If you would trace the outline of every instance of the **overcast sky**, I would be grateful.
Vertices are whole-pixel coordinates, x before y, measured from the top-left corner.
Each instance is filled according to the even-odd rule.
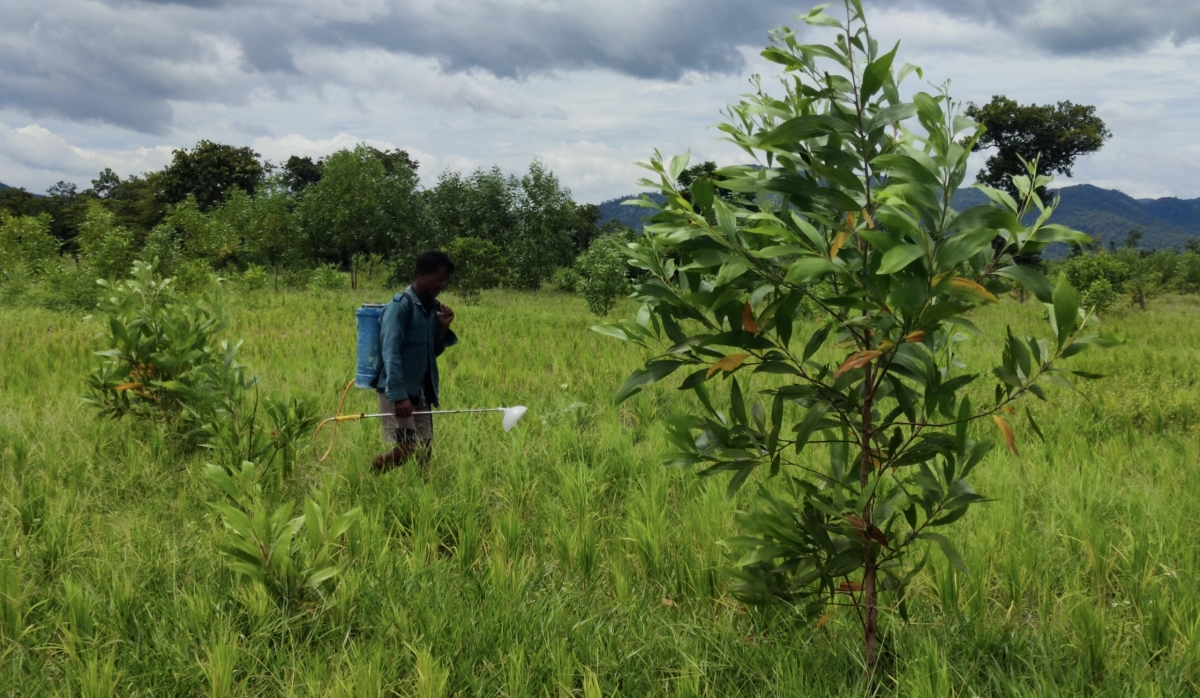
[[[668,155],[690,149],[697,160],[745,161],[713,128],[724,105],[737,99],[753,73],[776,74],[758,55],[771,27],[790,22],[810,4],[773,0],[124,0],[0,0],[0,182],[40,192],[61,179],[86,187],[99,170],[109,166],[123,176],[163,167],[174,149],[206,139],[251,147],[275,162],[294,154],[321,156],[360,141],[406,149],[419,161],[426,184],[444,170],[499,165],[508,172],[523,171],[534,158],[548,164],[581,201],[597,202],[637,191],[638,167],[657,148]],[[870,14],[875,33],[883,40],[902,40],[900,60],[923,66],[928,82],[950,81],[957,100],[987,101],[996,93],[1026,102],[1071,101],[1096,105],[1115,136],[1102,152],[1079,161],[1073,181],[1123,190],[1136,197],[1200,197],[1200,6],[1197,0],[893,0],[876,3]]]

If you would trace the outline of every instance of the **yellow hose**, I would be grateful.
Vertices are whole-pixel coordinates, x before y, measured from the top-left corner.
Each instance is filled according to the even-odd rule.
[[[313,455],[318,463],[323,463],[329,456],[336,441],[338,424],[344,421],[352,421],[364,418],[365,414],[345,415],[341,414],[345,402],[356,381],[352,379],[347,385],[340,400],[335,416],[322,421],[315,430],[312,440]],[[328,448],[323,455],[318,456],[318,437],[325,424],[334,423]]]

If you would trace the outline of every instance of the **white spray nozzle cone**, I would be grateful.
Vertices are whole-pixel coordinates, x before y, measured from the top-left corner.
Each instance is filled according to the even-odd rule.
[[[526,406],[516,406],[503,409],[503,427],[505,432],[511,431],[517,423],[523,416],[527,410]]]

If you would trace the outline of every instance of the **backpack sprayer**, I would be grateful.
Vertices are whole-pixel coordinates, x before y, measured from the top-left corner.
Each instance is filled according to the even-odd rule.
[[[357,325],[357,359],[355,379],[347,384],[339,403],[336,415],[324,420],[319,424],[313,435],[313,451],[315,457],[318,451],[317,442],[321,430],[328,424],[334,424],[329,446],[323,455],[317,457],[317,462],[323,462],[330,455],[337,436],[337,427],[343,422],[392,417],[392,413],[377,413],[341,414],[351,388],[370,389],[379,369],[380,355],[374,350],[379,342],[381,316],[385,305],[365,303],[356,311]],[[431,410],[412,413],[416,415],[445,415],[499,412],[503,414],[502,426],[505,432],[511,431],[528,410],[523,406],[450,410]]]

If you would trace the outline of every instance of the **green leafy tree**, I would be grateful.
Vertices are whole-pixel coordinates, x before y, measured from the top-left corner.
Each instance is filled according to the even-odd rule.
[[[635,288],[642,307],[637,316],[599,330],[642,345],[656,353],[617,393],[621,400],[683,369],[682,387],[695,392],[697,412],[671,423],[678,464],[698,467],[704,475],[728,474],[730,497],[760,472],[760,507],[740,517],[742,536],[728,542],[736,553],[737,595],[752,604],[783,600],[817,618],[831,604],[853,605],[861,616],[867,672],[874,675],[878,661],[880,593],[892,592],[903,616],[907,589],[929,546],[938,547],[956,567],[964,564],[944,531],[983,498],[967,482],[993,444],[971,426],[984,419],[1014,451],[1018,448],[1007,410],[1028,392],[1045,399],[1044,383],[1064,383],[1071,374],[1056,362],[1112,340],[1099,336],[1065,275],[1052,285],[1038,270],[1013,263],[1015,256],[1055,242],[1079,241],[1083,235],[1047,222],[1054,210],[1036,194],[1051,178],[1036,173],[1012,178],[1017,194],[980,186],[993,203],[956,213],[948,203],[966,176],[970,151],[983,132],[975,122],[956,113],[947,95],[918,92],[904,101],[898,84],[914,67],[896,67],[896,49],[881,50],[868,30],[859,0],[846,0],[846,23],[816,9],[804,21],[838,32],[832,45],[805,45],[791,28],[776,29],[763,56],[788,72],[781,97],[761,90],[730,107],[722,130],[758,164],[716,170],[713,185],[739,196],[731,203],[693,182],[690,202],[679,191],[678,178],[688,165],[686,155],[648,163],[665,200],[628,255],[649,276]],[[964,333],[978,333],[968,314],[1012,287],[1018,282],[1045,304],[1050,336],[1038,338],[1006,333],[991,395],[969,388],[983,376],[965,371],[956,347]],[[816,327],[797,324],[797,310],[807,299],[818,311]],[[998,233],[1011,251],[996,256],[990,244]],[[824,449],[828,457],[822,464],[813,452]]]
[[[58,257],[59,243],[51,234],[51,220],[49,214],[41,214],[37,216],[14,216],[0,209],[0,279],[26,274],[35,278],[45,275],[51,268]]]
[[[13,216],[36,216],[43,212],[43,207],[38,197],[23,188],[0,189],[0,209]]]
[[[540,162],[535,161],[519,182],[516,199],[516,214],[520,222],[517,234],[503,246],[509,269],[509,283],[516,288],[536,289],[551,277],[555,268],[569,264],[574,257],[572,231],[578,226],[578,214],[569,189],[562,187],[557,177]]]
[[[92,188],[83,193],[91,195],[83,198],[99,198],[115,216],[118,224],[134,232],[135,237],[150,230],[163,221],[169,207],[165,201],[162,189],[164,172],[152,172],[120,179],[111,169],[105,169],[92,182]]]
[[[79,224],[87,210],[89,197],[78,192],[76,185],[61,181],[47,190],[47,194],[42,203],[43,211],[51,217],[50,233],[59,241],[66,244],[77,236]]]
[[[244,234],[244,243],[247,259],[269,265],[273,270],[275,291],[279,290],[280,269],[287,258],[304,249],[304,242],[292,209],[295,203],[293,198],[280,181],[272,180],[260,190],[253,202],[252,222]]]
[[[325,160],[321,180],[306,189],[300,198],[297,213],[310,246],[319,259],[351,266],[351,287],[357,288],[358,270],[351,264],[358,254],[412,252],[425,226],[424,203],[417,190],[418,182],[416,171],[406,164],[413,161],[393,153],[386,153],[361,143],[356,149],[338,151]]]
[[[90,275],[92,279],[118,279],[123,277],[129,269],[136,255],[136,248],[133,233],[126,228],[118,224],[115,214],[110,211],[99,201],[91,201],[81,223],[77,243],[84,269],[83,273]]]
[[[1038,175],[1060,174],[1070,177],[1077,157],[1098,151],[1112,135],[1099,117],[1094,106],[1078,105],[1066,101],[1053,105],[1022,105],[1004,96],[995,96],[990,103],[980,106],[969,104],[964,113],[987,128],[974,145],[974,151],[997,150],[989,158],[978,175],[978,182],[1007,191],[1012,197],[1018,194],[1011,178],[1025,173],[1024,162],[1038,161]],[[1046,195],[1043,189],[1038,195]]]
[[[1130,269],[1125,259],[1116,255],[1101,251],[1093,254],[1081,254],[1069,259],[1062,264],[1061,270],[1067,277],[1071,284],[1081,292],[1084,305],[1098,313],[1103,313],[1119,300],[1121,292],[1130,278]]]
[[[202,140],[191,150],[182,149],[174,151],[172,163],[162,171],[160,183],[162,199],[165,203],[174,204],[180,203],[190,196],[194,198],[202,212],[206,212],[222,203],[235,188],[253,196],[265,178],[267,171],[258,154],[249,148],[242,148]]]
[[[577,256],[587,250],[593,240],[605,233],[600,222],[603,214],[598,206],[594,204],[576,204],[575,209],[575,215],[569,231],[572,253]]]
[[[480,291],[493,288],[499,285],[501,274],[501,251],[490,241],[469,237],[455,239],[449,246],[447,252],[455,264],[455,271],[451,281],[453,289],[468,302],[472,303],[477,301]]]
[[[629,277],[630,268],[624,247],[633,239],[632,231],[626,230],[596,238],[584,254],[578,257],[573,268],[577,276],[574,285],[576,291],[582,295],[593,313],[605,317],[615,306],[619,298],[629,295],[631,288]]]
[[[319,160],[314,162],[311,157],[302,157],[292,155],[282,167],[282,183],[291,192],[298,193],[321,180],[323,168],[323,161]]]
[[[1127,271],[1123,290],[1128,294],[1130,303],[1144,311],[1147,307],[1147,302],[1160,294],[1165,287],[1170,274],[1173,270],[1163,262],[1173,258],[1173,254],[1169,257],[1140,253],[1127,242],[1125,247],[1116,254],[1124,265]]]

